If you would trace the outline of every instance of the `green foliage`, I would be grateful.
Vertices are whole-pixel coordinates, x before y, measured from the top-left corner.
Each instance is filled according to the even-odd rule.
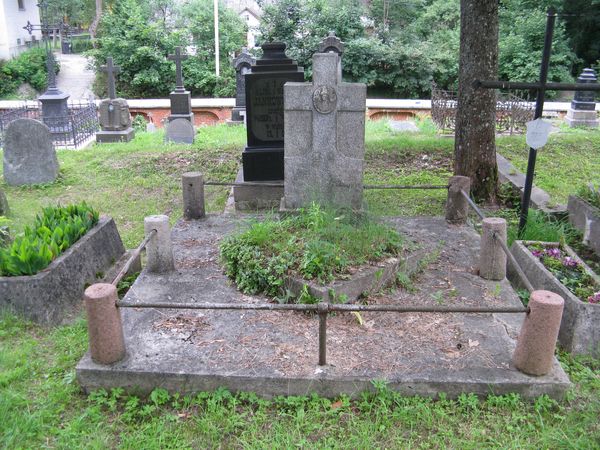
[[[147,122],[143,115],[139,114],[137,114],[132,121],[132,126],[135,131],[139,133],[140,132],[145,132],[146,130]]]
[[[46,267],[62,253],[66,250],[98,222],[98,213],[84,203],[77,205],[71,205],[64,207],[52,207],[44,208],[42,214],[37,216],[32,227],[26,227],[24,233],[16,237],[10,245],[4,248],[0,248],[0,276],[34,275]]]
[[[42,48],[33,48],[22,53],[18,56],[8,61],[0,61],[0,96],[6,96],[15,92],[18,87],[24,83],[29,83],[32,87],[38,91],[43,91],[47,85],[46,51]],[[56,63],[56,74],[59,70],[59,65]]]
[[[518,235],[518,230],[516,212],[508,226],[507,237],[508,245],[511,245],[517,239],[548,242],[564,242],[572,237],[576,232],[565,219],[560,220],[549,217],[544,213],[538,210],[529,209],[527,224],[521,235]]]
[[[134,0],[122,0],[103,15],[96,42],[98,47],[88,52],[96,69],[105,63],[107,57],[112,56],[115,63],[122,69],[117,79],[117,89],[122,97],[166,97],[175,86],[175,63],[167,58],[173,53],[176,46],[193,46],[197,52],[182,63],[186,88],[190,89],[193,96],[233,96],[235,92],[235,73],[228,59],[230,54],[242,48],[245,37],[245,24],[230,9],[223,7],[219,8],[221,70],[220,77],[215,76],[213,13],[213,2],[208,0],[195,0],[182,6],[180,10],[173,5],[163,4],[151,7]],[[94,89],[100,96],[105,93],[105,75],[97,77]]]
[[[4,216],[0,215],[0,247],[6,246],[9,242],[10,238],[9,228],[10,220],[8,219]]]
[[[253,223],[248,230],[229,237],[222,242],[220,251],[226,274],[235,281],[241,292],[252,294],[263,292],[271,296],[283,296],[284,276],[290,273],[297,273],[305,279],[314,279],[321,283],[326,283],[347,272],[348,267],[382,259],[387,256],[397,255],[402,250],[403,240],[395,230],[365,217],[357,217],[352,213],[347,213],[325,209],[314,203],[308,208],[295,215],[291,215],[281,220],[269,220]]]
[[[600,183],[597,188],[591,183],[585,186],[581,186],[577,191],[577,196],[578,196],[589,203],[597,208],[600,208]]]

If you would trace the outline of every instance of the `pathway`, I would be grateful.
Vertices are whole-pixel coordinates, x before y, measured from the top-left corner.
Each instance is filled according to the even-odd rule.
[[[87,68],[87,60],[84,56],[77,54],[68,54],[54,53],[60,64],[60,71],[57,77],[57,85],[60,90],[69,94],[71,100],[87,99],[90,95],[95,97],[92,91],[92,86],[95,76],[93,71]]]

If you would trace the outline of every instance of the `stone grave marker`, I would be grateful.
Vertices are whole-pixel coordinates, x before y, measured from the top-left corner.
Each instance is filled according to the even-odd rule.
[[[54,182],[58,175],[59,166],[49,127],[40,122],[32,119],[21,118],[8,123],[4,137],[3,173],[5,182],[10,185],[30,185]]]
[[[169,59],[174,61],[176,68],[176,87],[174,91],[170,93],[170,101],[171,113],[167,120],[167,131],[165,135],[165,142],[185,143],[189,144],[193,143],[195,136],[194,125],[194,115],[191,108],[191,93],[185,89],[183,79],[182,62],[189,57],[181,51],[181,47],[176,47],[174,55],[169,55]],[[188,126],[182,125],[181,120],[188,121]],[[176,125],[171,126],[172,122],[177,122]]]
[[[165,138],[166,142],[182,143],[191,144],[194,142],[195,131],[193,126],[191,122],[184,118],[176,118],[167,123]]]
[[[99,143],[122,142],[127,142],[134,138],[134,131],[132,127],[132,121],[127,102],[124,98],[116,98],[116,91],[114,74],[120,72],[120,67],[114,66],[112,57],[108,57],[106,66],[102,66],[102,70],[107,73],[108,92],[109,98],[101,101],[99,107],[100,122],[101,130],[96,133],[96,141]]]
[[[287,209],[301,208],[313,201],[357,210],[362,208],[365,118],[366,102],[366,85],[361,83],[344,83],[341,77],[341,57],[335,52],[313,54],[313,83],[286,83],[284,107],[285,121],[285,174],[283,207]]]
[[[263,55],[251,68],[251,72],[245,75],[246,91],[247,131],[247,145],[242,154],[244,181],[255,181],[282,180],[284,175],[283,165],[284,143],[283,102],[283,85],[289,81],[304,81],[304,73],[302,68],[297,66],[296,62],[286,56],[285,52],[286,44],[279,42],[262,44]]]
[[[584,127],[597,128],[600,123],[598,116],[595,110],[596,105],[595,100],[595,91],[576,91],[565,119],[570,127]],[[594,70],[590,68],[585,68],[578,78],[576,83],[587,84],[595,84],[598,82],[596,74]]]
[[[236,72],[236,91],[235,106],[233,109],[230,123],[235,124],[240,124],[244,123],[246,111],[246,100],[245,75],[251,71],[251,66],[256,62],[255,58],[250,55],[244,46],[240,55],[233,60],[233,66]]]

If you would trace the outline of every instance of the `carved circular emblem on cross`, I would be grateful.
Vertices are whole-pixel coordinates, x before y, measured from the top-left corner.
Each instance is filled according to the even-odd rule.
[[[330,86],[319,86],[314,90],[313,95],[313,104],[315,108],[319,113],[326,114],[331,113],[335,109],[337,102],[337,94],[334,88]]]

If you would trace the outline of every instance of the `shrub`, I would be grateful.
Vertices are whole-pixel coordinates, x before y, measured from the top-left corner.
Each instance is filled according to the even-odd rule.
[[[46,51],[42,48],[33,48],[22,53],[15,58],[5,62],[0,62],[0,96],[4,96],[13,93],[22,83],[29,83],[32,87],[38,91],[43,91],[47,86],[47,74],[46,61],[47,56]],[[55,69],[57,74],[60,68],[56,61]]]
[[[52,207],[44,208],[42,214],[37,216],[31,227],[26,227],[23,234],[16,237],[12,243],[5,248],[0,248],[0,276],[9,276],[33,275],[44,269],[56,258],[98,223],[98,213],[84,203],[76,205],[71,205],[64,207]]]
[[[591,183],[587,185],[580,187],[577,191],[577,196],[578,196],[597,208],[600,208],[600,183],[598,187],[596,187]]]

